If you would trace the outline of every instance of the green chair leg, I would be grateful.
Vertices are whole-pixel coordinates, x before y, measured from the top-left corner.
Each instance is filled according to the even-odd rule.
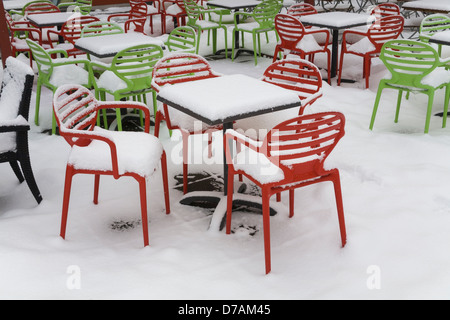
[[[399,114],[401,103],[402,96],[403,92],[403,90],[399,90],[397,101],[396,111],[395,116],[394,122],[397,123],[398,123]],[[409,92],[406,93],[409,94]]]
[[[371,119],[369,127],[370,131],[371,129],[372,131],[373,127],[376,115],[380,100],[383,87],[382,83],[380,83],[377,93],[374,105]]]
[[[446,90],[445,96],[445,100],[443,114],[443,122],[442,127],[444,128],[446,127],[446,123],[448,111],[448,109],[450,101],[450,85],[447,85]]]
[[[39,115],[40,103],[40,99],[42,87],[41,83],[38,80],[36,94],[35,112],[35,123],[38,127],[39,125]]]

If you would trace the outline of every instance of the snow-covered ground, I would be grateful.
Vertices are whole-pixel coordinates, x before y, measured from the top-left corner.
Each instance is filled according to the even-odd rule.
[[[148,182],[150,246],[143,248],[138,186],[134,179],[102,177],[99,205],[92,204],[93,176],[74,177],[66,240],[59,237],[59,231],[65,168],[69,147],[62,137],[40,133],[50,128],[51,92],[43,88],[41,108],[41,126],[37,127],[31,122],[30,151],[35,177],[45,200],[37,206],[26,184],[19,184],[8,164],[0,165],[0,299],[446,299],[450,298],[450,255],[447,248],[450,241],[450,127],[441,128],[442,117],[432,116],[429,134],[423,134],[427,97],[418,93],[403,101],[398,124],[393,122],[397,92],[386,90],[383,94],[373,132],[368,128],[379,79],[385,75],[385,67],[378,61],[374,61],[369,89],[364,89],[362,78],[362,61],[357,58],[346,58],[347,77],[356,77],[357,82],[340,86],[324,84],[324,95],[306,113],[330,110],[341,111],[346,117],[346,134],[329,159],[328,165],[337,167],[341,174],[348,243],[341,249],[338,224],[332,185],[325,183],[296,190],[296,205],[294,218],[288,218],[287,194],[283,194],[278,214],[271,218],[272,273],[264,275],[262,220],[260,214],[237,212],[233,215],[233,234],[208,229],[211,218],[209,210],[180,204],[181,192],[175,189],[176,181],[171,178],[171,214],[164,213],[161,177],[157,172]],[[252,56],[244,55],[235,60],[211,60],[212,69],[223,74],[241,73],[259,78],[272,59],[260,58],[256,67]],[[180,135],[175,132],[172,137],[162,128],[161,140],[169,157],[169,178],[180,174]],[[196,163],[189,166],[190,172],[222,173],[221,163]],[[439,90],[435,98],[433,113],[442,112],[445,90]],[[295,110],[270,114],[270,120],[276,122],[295,115]],[[222,152],[220,135],[213,146],[216,153]],[[202,37],[202,53],[210,53],[211,47],[205,47],[206,33]],[[34,119],[35,93],[33,93],[29,119]],[[274,39],[265,49],[270,54],[274,44]],[[192,152],[202,152],[197,142]],[[323,58],[318,56],[315,63],[323,65]]]

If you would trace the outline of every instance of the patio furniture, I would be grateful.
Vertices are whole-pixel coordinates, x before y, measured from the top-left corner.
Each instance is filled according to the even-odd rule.
[[[186,26],[180,26],[171,31],[167,40],[165,44],[169,52],[173,52],[175,51],[189,53],[195,53],[197,45],[197,36],[196,32],[192,27]]]
[[[24,17],[28,19],[29,15],[46,13],[55,12],[60,12],[60,10],[57,6],[50,2],[42,1],[38,1],[40,2],[34,2],[27,5],[24,9]]]
[[[446,31],[450,31],[450,18],[448,15],[440,14],[432,14],[425,17],[422,21],[420,25],[419,32],[419,39],[425,42],[429,42],[431,37],[438,33]],[[437,47],[440,57],[442,53],[442,44],[437,43]]]
[[[85,26],[91,23],[101,21],[96,17],[87,15],[73,18],[68,20],[64,23],[59,31],[49,30],[48,34],[54,33],[55,35],[64,39],[64,43],[59,43],[55,45],[51,44],[52,49],[53,48],[63,49],[67,52],[68,56],[76,57],[78,55],[85,54],[85,52],[76,48],[75,47],[75,41],[81,37],[81,32],[84,27]]]
[[[30,128],[28,121],[29,109],[33,85],[34,73],[30,67],[14,57],[8,57],[6,60],[6,66],[3,70],[3,75],[0,93],[0,163],[9,162],[10,165],[20,183],[26,181],[29,188],[38,204],[42,201],[42,196],[36,183],[31,165],[28,144],[28,132]]]
[[[445,14],[450,13],[450,4],[448,1],[436,0],[419,0],[417,1],[410,1],[403,3],[402,7],[404,10],[408,10],[419,11],[430,14],[435,13],[443,13]]]
[[[116,23],[109,21],[97,21],[89,24],[83,27],[81,34],[81,38],[101,36],[108,35],[116,34],[120,34],[124,33],[124,29],[119,25]]]
[[[222,10],[214,9],[207,9],[197,4],[196,0],[184,0],[184,4],[187,16],[187,20],[186,24],[197,30],[197,42],[196,53],[199,54],[199,49],[201,34],[204,30],[212,31],[212,49],[214,55],[217,51],[217,30],[222,29],[224,33],[225,47],[225,58],[229,57],[228,56],[227,31],[227,26],[222,23]],[[219,21],[211,21],[211,15],[213,13],[219,16]],[[209,46],[209,40],[208,43]]]
[[[58,7],[51,3],[43,2],[36,2],[28,5],[24,10],[24,16],[26,20],[30,21],[30,23],[41,30],[42,34],[42,44],[52,45],[50,43],[59,41],[59,37],[55,36],[49,38],[48,31],[51,30],[57,30],[69,17],[68,13],[61,13]],[[56,16],[56,22],[54,19]]]
[[[147,4],[143,2],[141,3],[137,3],[132,5],[129,13],[120,13],[112,14],[107,17],[107,21],[111,21],[114,22],[119,23],[120,19],[125,19],[124,26],[124,30],[127,34],[128,31],[136,32],[140,32],[145,34],[144,29],[147,18]]]
[[[129,0],[130,7],[134,7],[132,6],[137,5],[143,4],[147,6],[147,15],[149,18],[150,33],[152,34],[154,33],[153,22],[153,16],[158,15],[162,16],[161,5],[159,1],[152,1],[151,4],[146,4],[148,3],[144,0]],[[162,24],[162,19],[161,22]]]
[[[92,0],[77,0],[73,2],[66,2],[60,3],[58,4],[58,8],[63,11],[67,11],[70,7],[74,7],[78,8],[79,12],[84,15],[89,15],[92,9]]]
[[[365,87],[369,89],[369,83],[371,64],[371,59],[378,57],[382,48],[383,44],[390,40],[397,39],[403,30],[404,20],[403,16],[396,15],[394,16],[386,16],[381,18],[371,25],[366,33],[353,30],[346,30],[343,32],[341,53],[338,78],[338,86],[341,83],[343,67],[344,57],[346,54],[350,54],[362,57],[363,59],[363,76],[365,79]],[[346,42],[346,37],[350,34],[354,34],[364,36],[364,38],[353,44],[349,45]]]
[[[162,58],[154,67],[152,77],[152,87],[158,93],[166,86],[212,78],[221,76],[212,70],[210,64],[202,57],[193,53],[174,53]],[[208,139],[209,155],[211,155],[211,150],[212,132],[223,128],[219,125],[214,125],[210,126],[203,123],[200,125],[196,126],[195,122],[201,122],[189,115],[169,107],[166,103],[163,103],[163,108],[157,111],[155,119],[155,136],[159,138],[160,126],[162,121],[166,122],[167,127],[170,131],[179,129],[182,134],[183,146],[183,192],[185,195],[188,191],[188,166],[189,136],[196,134],[208,134]]]
[[[166,156],[162,145],[157,138],[149,134],[150,122],[150,116],[148,108],[143,104],[136,102],[101,102],[96,100],[91,92],[86,87],[75,85],[63,85],[56,90],[53,99],[54,112],[56,116],[60,134],[68,143],[71,147],[66,169],[60,236],[65,239],[68,212],[72,181],[73,176],[77,174],[91,174],[95,176],[94,189],[94,204],[98,204],[99,184],[101,175],[107,175],[117,179],[124,177],[133,177],[139,184],[144,246],[149,246],[148,228],[146,180],[156,172],[160,162],[162,175],[166,214],[170,213],[169,193],[168,186]],[[127,108],[140,109],[145,115],[145,132],[115,132],[99,128],[95,124],[99,111],[106,108],[116,108],[120,109]]]
[[[175,84],[162,87],[158,94],[157,99],[171,107],[189,115],[209,126],[222,126],[224,135],[227,130],[233,128],[233,123],[238,120],[301,106],[301,102],[297,94],[290,90],[240,74],[234,74]],[[209,227],[210,230],[219,230],[224,226],[226,210],[227,179],[224,179],[224,186],[223,193],[218,191],[199,191],[189,192],[182,197],[180,203],[187,205],[210,204],[215,207]],[[261,208],[260,198],[245,194],[236,194],[233,201],[237,205],[244,205],[248,207]],[[223,177],[227,177],[227,168],[225,154],[223,154]],[[276,214],[276,210],[271,207],[271,214]]]
[[[258,52],[261,56],[260,33],[266,33],[270,31],[275,31],[274,20],[276,15],[280,12],[281,6],[277,1],[263,1],[255,7],[251,12],[235,12],[235,25],[233,31],[233,43],[235,43],[235,37],[237,32],[241,32],[243,36],[246,32],[251,33],[252,37],[255,65],[257,65],[257,60]],[[238,23],[237,15],[254,21],[252,22]],[[235,48],[233,45],[232,50],[232,59],[233,61],[235,56],[234,52]],[[277,40],[278,41],[278,34],[275,32]],[[242,42],[244,40],[242,35]],[[258,45],[258,51],[257,48],[257,43]]]
[[[331,181],[334,187],[342,247],[346,245],[346,235],[344,213],[339,173],[339,169],[325,169],[324,163],[338,142],[344,135],[345,117],[339,112],[326,112],[300,116],[283,122],[275,126],[262,141],[256,141],[233,130],[227,130],[225,137],[225,149],[228,167],[227,219],[226,224],[226,233],[230,234],[231,228],[234,174],[242,174],[262,189],[262,206],[265,261],[265,270],[267,275],[271,270],[270,225],[270,196],[289,190],[289,217],[294,216],[294,190],[298,188],[321,182]],[[233,156],[230,151],[234,143],[241,144],[241,151]]]
[[[161,8],[162,12],[161,17],[161,22],[162,34],[167,33],[166,18],[169,17],[174,20],[175,27],[182,26],[186,24],[186,20],[187,14],[185,9],[184,0],[176,0],[172,1],[163,1]],[[166,2],[172,4],[166,7]]]
[[[403,92],[412,93],[422,93],[428,95],[428,104],[427,108],[424,133],[428,133],[435,92],[436,90],[445,88],[444,110],[444,115],[447,115],[450,97],[450,71],[443,68],[437,51],[428,44],[419,41],[405,40],[392,40],[385,43],[380,54],[380,58],[387,68],[390,73],[390,78],[381,79],[379,84],[369,127],[372,131],[382,92],[385,89],[393,89],[398,90],[398,97],[394,123],[398,122],[401,101]],[[446,126],[446,116],[443,117],[442,128]]]
[[[89,61],[80,59],[67,59],[67,54],[64,50],[58,49],[52,49],[46,50],[33,40],[27,39],[27,43],[31,50],[34,59],[38,68],[38,73],[36,93],[35,116],[35,124],[39,126],[39,116],[41,92],[42,86],[44,86],[54,92],[60,86],[64,84],[79,84],[87,87],[91,87],[88,70],[86,70],[89,64]],[[52,134],[56,134],[56,124],[53,112],[52,115]],[[64,58],[52,59],[51,55],[58,53],[64,55]]]
[[[374,18],[369,15],[357,13],[345,12],[326,12],[313,15],[300,16],[300,21],[305,25],[309,25],[324,28],[332,29],[332,38],[331,61],[331,70],[330,75],[332,79],[337,75],[338,59],[339,31],[348,28],[370,24],[373,22]]]
[[[151,44],[132,46],[118,52],[114,57],[110,65],[101,64],[94,61],[89,64],[89,70],[90,78],[93,83],[97,99],[106,100],[106,93],[111,95],[116,101],[129,98],[137,98],[146,103],[146,94],[151,93],[154,110],[156,115],[156,94],[151,85],[153,68],[157,61],[163,57],[163,52],[160,46]],[[120,109],[116,109],[117,129],[122,132],[122,117]],[[97,80],[95,76],[94,69],[103,71]],[[104,118],[105,124],[107,128],[106,118]]]
[[[40,44],[48,48],[51,46],[42,44],[42,34],[41,30],[31,25],[29,21],[14,21],[9,13],[5,11],[5,16],[10,37],[10,42],[13,56],[16,56],[20,53],[27,53],[30,61],[30,65],[32,68],[32,56],[31,51],[26,42],[26,38],[31,38]]]
[[[317,30],[306,29],[300,21],[296,17],[286,14],[277,14],[275,18],[275,29],[281,41],[276,45],[274,53],[273,62],[275,62],[280,52],[283,58],[290,54],[294,54],[300,56],[303,60],[306,56],[310,56],[310,61],[314,62],[314,55],[318,53],[325,53],[327,56],[327,62],[328,82],[331,83],[331,51],[328,49],[330,33],[327,29],[315,29]],[[319,45],[314,37],[317,34],[324,34],[325,40],[324,45]]]

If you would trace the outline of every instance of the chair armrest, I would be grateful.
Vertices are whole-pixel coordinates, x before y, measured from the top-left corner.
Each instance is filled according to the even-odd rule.
[[[0,120],[0,133],[11,132],[26,131],[30,130],[30,126],[27,121],[23,116],[19,115],[15,119],[9,120]]]
[[[107,17],[107,21],[111,21],[111,18],[120,17],[126,17],[128,19],[130,18],[130,14],[128,13],[119,13],[115,14],[112,14]]]
[[[145,125],[144,131],[149,134],[150,126],[150,113],[149,109],[144,103],[127,101],[104,101],[100,102],[100,100],[98,103],[97,110],[104,109],[126,108],[134,109],[138,109],[142,111],[143,111],[144,115]]]
[[[325,33],[326,35],[326,42],[327,46],[329,44],[330,32],[329,30],[325,29],[315,29],[313,30],[309,29],[304,33],[307,34],[314,34]]]
[[[67,51],[63,49],[57,48],[52,48],[47,50],[46,50],[50,55],[60,53],[66,58],[68,57]],[[57,64],[56,62],[55,65]]]
[[[51,39],[51,34],[56,34],[54,35],[62,36],[61,32],[56,30],[50,29],[47,31],[47,35],[48,39]],[[53,41],[50,41],[50,43],[51,49],[49,50],[54,49],[53,45]],[[66,53],[66,58],[67,56],[67,51]]]
[[[130,24],[135,23],[142,23],[144,26],[147,18],[145,16],[144,18],[140,18],[128,19],[124,24],[124,30],[126,33],[129,29],[130,28]],[[144,31],[143,29],[142,32]]]

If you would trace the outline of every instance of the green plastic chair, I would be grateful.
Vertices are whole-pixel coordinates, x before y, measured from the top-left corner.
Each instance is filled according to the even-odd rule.
[[[392,40],[385,43],[381,51],[380,58],[391,74],[391,79],[382,79],[379,84],[369,128],[372,131],[382,91],[387,88],[398,90],[398,97],[395,118],[395,123],[398,122],[401,101],[404,90],[408,94],[412,92],[418,92],[428,95],[428,102],[424,132],[428,133],[435,91],[442,88],[446,88],[444,104],[444,113],[442,127],[446,127],[446,115],[448,110],[450,95],[450,71],[445,70],[437,52],[434,48],[427,44],[419,41],[407,40]]]
[[[92,7],[92,0],[77,0],[74,2],[65,2],[58,4],[58,7],[62,10],[66,10],[69,8],[67,7],[74,6],[79,8],[74,11],[78,11],[79,10],[82,15],[86,15],[90,14]]]
[[[90,63],[88,60],[76,59],[67,59],[67,51],[60,49],[52,49],[46,50],[36,42],[30,39],[25,39],[31,51],[33,58],[37,65],[38,71],[36,95],[35,116],[35,124],[39,126],[39,118],[40,100],[42,85],[55,92],[58,87],[65,84],[75,84],[82,85],[88,88],[92,87],[89,78],[89,74],[87,70]],[[52,134],[56,134],[56,122],[53,114],[52,123]],[[65,58],[52,59],[51,54],[62,54]],[[85,68],[81,67],[82,64]]]
[[[254,58],[255,60],[255,65],[257,65],[257,54],[261,55],[260,33],[266,33],[266,38],[268,42],[267,32],[271,31],[275,31],[274,19],[281,9],[281,5],[278,1],[272,0],[273,1],[266,0],[257,5],[252,12],[235,12],[235,25],[233,31],[232,43],[235,44],[235,34],[240,31],[242,35],[242,45],[244,45],[244,33],[247,32],[252,34]],[[236,17],[239,15],[243,17],[239,20],[252,20],[252,22],[237,23]],[[233,44],[232,51],[232,60],[234,60],[234,53],[235,49]],[[279,40],[278,34],[275,32],[277,40]],[[258,49],[257,51],[256,44],[258,41]],[[259,39],[256,39],[257,35]]]
[[[21,10],[14,10],[16,9],[9,10],[9,12],[13,17],[14,15],[15,20],[17,20],[24,17],[25,15],[25,11],[28,6],[38,3],[48,3],[52,4],[53,3],[49,0],[35,0],[37,1],[33,1],[29,2],[23,6]]]
[[[80,38],[87,37],[103,36],[104,35],[120,34],[125,33],[124,29],[118,24],[114,22],[106,21],[97,21],[88,24],[83,27],[81,31]],[[88,59],[92,61],[97,59],[92,59],[89,53],[86,52]],[[105,59],[100,59],[100,61],[105,61]],[[106,59],[107,62],[110,59]]]
[[[191,27],[197,30],[197,40],[196,55],[199,51],[200,37],[201,33],[205,30],[212,31],[212,46],[213,54],[215,54],[217,50],[217,30],[222,28],[224,32],[225,48],[225,57],[227,58],[228,51],[227,48],[227,26],[222,24],[222,13],[225,11],[218,9],[207,9],[197,4],[196,0],[184,0],[185,8],[187,15],[188,19],[186,24]],[[211,17],[211,13],[215,13],[219,17],[219,21],[212,21]],[[209,46],[209,40],[208,43]]]
[[[170,52],[178,51],[188,53],[196,53],[197,36],[196,31],[192,27],[186,26],[181,26],[176,28],[170,33],[168,38],[165,44]]]
[[[432,14],[423,18],[420,25],[419,30],[419,39],[424,42],[428,43],[429,40],[435,33],[450,30],[450,17],[446,15],[442,14]],[[441,56],[442,50],[442,45],[438,44],[437,46],[439,55]]]
[[[151,85],[153,67],[159,59],[163,57],[163,51],[161,47],[157,45],[147,44],[149,45],[139,45],[130,47],[119,52],[114,57],[110,66],[101,63],[91,62],[89,66],[89,73],[94,86],[97,99],[106,101],[106,93],[111,94],[116,101],[130,99],[141,101],[146,104],[146,93],[152,93],[153,107],[156,115],[156,94]],[[122,132],[122,123],[120,110],[116,110],[117,125],[117,129]],[[94,75],[95,69],[103,69],[103,71],[97,80]],[[107,127],[106,114],[103,113],[105,129]]]

